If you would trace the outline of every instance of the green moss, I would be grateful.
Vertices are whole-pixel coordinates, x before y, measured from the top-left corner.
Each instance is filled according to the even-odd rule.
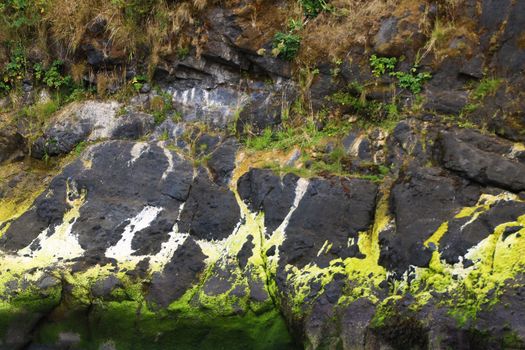
[[[201,316],[194,318],[167,311],[161,311],[154,313],[136,302],[112,302],[93,305],[89,314],[74,313],[66,316],[63,320],[46,323],[37,336],[37,343],[45,345],[52,345],[56,340],[60,332],[70,332],[79,334],[82,338],[78,348],[87,349],[98,349],[101,344],[113,343],[118,350],[139,349],[242,349],[294,349],[293,342],[279,313],[275,310],[259,315],[249,313],[243,316],[235,316],[218,318]]]

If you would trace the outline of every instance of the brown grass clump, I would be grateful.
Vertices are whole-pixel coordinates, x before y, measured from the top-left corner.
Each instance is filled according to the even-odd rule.
[[[365,46],[370,34],[378,29],[380,23],[380,19],[390,14],[400,2],[400,0],[335,0],[331,2],[335,9],[333,13],[323,13],[305,25],[304,31],[302,33],[302,47],[298,57],[299,62],[306,64],[312,64],[327,56],[333,61],[338,59],[348,52],[352,45],[358,45]]]
[[[123,52],[125,56],[132,58],[138,55],[150,54],[155,62],[155,56],[171,52],[183,41],[182,34],[188,27],[195,24],[197,15],[208,6],[209,0],[190,0],[178,1],[158,0],[154,1],[118,0],[113,1],[101,0],[48,0],[43,19],[49,26],[53,38],[65,44],[70,54],[75,52],[86,39],[86,34],[91,37],[102,36],[109,39],[114,51]],[[106,23],[103,33],[88,33],[89,29],[99,23]]]

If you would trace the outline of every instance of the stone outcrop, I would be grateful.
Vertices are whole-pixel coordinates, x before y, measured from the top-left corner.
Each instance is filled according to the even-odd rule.
[[[525,349],[525,166],[524,125],[524,1],[465,0],[450,14],[441,2],[406,2],[389,12],[337,63],[325,58],[298,73],[293,64],[271,55],[273,34],[282,30],[291,10],[289,1],[265,1],[232,1],[207,7],[201,16],[204,41],[187,53],[162,53],[153,71],[154,88],[146,83],[126,102],[88,100],[70,104],[52,116],[36,139],[24,134],[30,116],[20,116],[19,125],[0,126],[0,349],[244,349]],[[98,73],[126,66],[125,54],[108,39],[105,19],[96,19],[87,28],[76,54]],[[373,77],[369,62],[370,54],[406,56],[395,68],[408,73],[418,56],[419,69],[433,73],[419,95],[393,86],[394,77]],[[249,150],[245,138],[292,130],[305,114],[313,116],[306,126],[324,141],[310,148]],[[454,26],[436,44],[420,26],[422,18],[434,27],[438,18],[448,18]],[[341,167],[312,175],[312,163],[328,160],[334,155]],[[493,74],[493,88],[476,97],[474,92]],[[394,100],[403,109],[387,112],[373,108],[391,106]],[[294,109],[301,118],[285,120]],[[325,13],[307,23],[326,21]],[[338,92],[344,101],[338,104],[333,97]],[[163,109],[154,111],[161,97]],[[136,74],[130,66],[129,80]]]
[[[293,174],[279,175],[268,169],[245,168],[248,161],[233,140],[200,137],[211,149],[201,151],[212,155],[207,166],[192,163],[181,152],[158,141],[105,141],[87,148],[78,159],[66,166],[22,214],[2,224],[0,244],[2,258],[0,295],[4,322],[0,326],[0,348],[81,346],[86,341],[101,349],[110,344],[126,347],[129,341],[159,348],[190,343],[208,346],[217,331],[226,336],[237,331],[241,345],[271,329],[269,343],[258,343],[261,349],[292,348],[298,343],[309,349],[337,346],[344,348],[436,348],[443,347],[491,349],[522,345],[522,314],[500,306],[503,301],[520,309],[523,241],[525,233],[525,202],[512,191],[517,181],[485,181],[477,171],[479,159],[519,166],[523,163],[514,143],[468,130],[426,130],[424,141],[416,120],[401,121],[387,141],[392,164],[412,163],[409,167],[401,166],[396,180],[378,185],[370,181],[336,176],[306,179]],[[102,327],[113,318],[127,321],[109,335]],[[70,321],[74,319],[89,323],[90,333]],[[431,168],[419,165],[432,159],[436,162]],[[473,335],[490,334],[483,343]],[[190,326],[195,336],[182,336]],[[429,149],[417,148],[422,142],[431,145]],[[495,325],[493,319],[507,320]]]

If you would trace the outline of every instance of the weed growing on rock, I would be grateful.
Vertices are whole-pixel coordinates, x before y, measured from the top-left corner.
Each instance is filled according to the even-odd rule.
[[[393,72],[397,63],[397,57],[379,57],[374,54],[370,58],[370,64],[372,71],[373,75],[378,78],[385,74]]]
[[[71,87],[73,83],[71,76],[62,74],[64,63],[62,60],[55,60],[48,69],[45,69],[41,63],[36,63],[33,69],[36,81],[41,82],[50,88],[57,89]]]
[[[301,40],[300,36],[291,32],[285,33],[279,32],[275,34],[273,42],[273,48],[272,52],[274,56],[277,56],[288,61],[292,61],[297,54],[300,48],[300,44]]]
[[[375,55],[372,55],[369,60],[372,73],[377,79],[386,74],[397,79],[397,84],[400,88],[405,89],[414,94],[419,94],[422,90],[424,83],[431,79],[432,77],[431,73],[427,72],[418,72],[419,68],[417,64],[413,65],[409,72],[395,71],[395,69],[398,59],[394,57],[379,57]]]
[[[305,16],[310,17],[315,17],[320,13],[324,11],[330,11],[331,9],[330,4],[329,6],[325,0],[299,0],[300,5],[303,9]]]
[[[484,77],[479,84],[472,93],[472,98],[477,101],[481,101],[487,96],[495,94],[495,93],[503,81],[501,79]]]
[[[417,68],[415,65],[408,73],[404,72],[392,72],[390,75],[398,79],[398,87],[408,90],[414,94],[419,94],[422,90],[423,84],[427,81],[431,79],[432,75],[428,72],[417,72]]]

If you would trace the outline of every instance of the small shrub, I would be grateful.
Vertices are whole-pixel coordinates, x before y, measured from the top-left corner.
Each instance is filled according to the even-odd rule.
[[[392,72],[390,75],[398,79],[398,86],[402,88],[410,91],[414,94],[419,94],[422,90],[423,84],[427,81],[431,79],[432,75],[428,72],[422,72],[416,73],[417,68],[413,67],[409,73],[403,72]]]
[[[130,84],[136,92],[139,92],[147,81],[148,81],[147,77],[144,75],[137,75],[130,80]]]
[[[287,33],[279,32],[275,34],[273,42],[273,49],[272,51],[274,55],[279,57],[288,61],[292,61],[296,56],[300,48],[300,44],[301,40],[300,36],[291,32]]]
[[[301,5],[303,9],[304,15],[308,17],[315,17],[320,13],[324,11],[330,11],[331,7],[329,6],[325,0],[298,0]]]
[[[40,80],[46,85],[51,88],[58,89],[71,86],[73,82],[72,78],[68,75],[64,76],[61,72],[63,68],[64,62],[60,60],[55,60],[47,71],[39,70],[38,73],[41,78],[36,80]],[[37,74],[36,70],[34,74]]]
[[[375,55],[372,55],[369,60],[373,75],[378,78],[385,74],[393,72],[397,63],[397,58],[393,57],[390,58],[386,57],[379,57]]]
[[[10,61],[6,65],[2,72],[2,77],[0,86],[0,90],[4,92],[10,92],[17,83],[23,79],[26,71],[27,65],[27,60],[23,51],[21,48],[18,48],[13,51]]]
[[[365,117],[369,120],[377,122],[383,119],[384,114],[384,104],[380,102],[376,101],[371,101],[358,97],[346,92],[337,92],[328,98],[329,101],[333,102],[342,106],[346,106],[351,107],[354,112],[360,115]]]
[[[372,55],[369,60],[371,69],[374,76],[378,78],[386,74],[397,79],[397,84],[400,88],[408,90],[414,94],[419,94],[422,90],[424,83],[432,78],[431,72],[418,72],[418,66],[414,65],[409,72],[395,71],[395,69],[398,59],[394,57],[379,57],[375,55]]]

